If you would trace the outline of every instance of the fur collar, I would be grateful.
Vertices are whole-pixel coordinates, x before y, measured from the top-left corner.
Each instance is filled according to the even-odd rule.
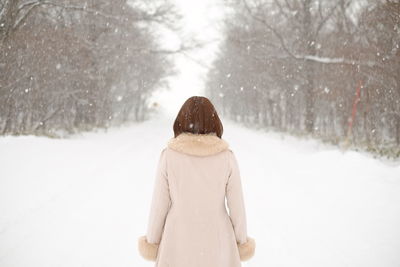
[[[229,145],[226,141],[218,137],[215,133],[203,134],[196,134],[188,132],[183,132],[176,137],[169,140],[167,147],[179,152],[185,153],[190,155],[203,156],[212,155],[228,149]]]

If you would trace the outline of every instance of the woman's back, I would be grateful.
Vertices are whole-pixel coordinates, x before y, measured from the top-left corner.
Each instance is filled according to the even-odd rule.
[[[208,156],[195,156],[182,153],[166,147],[165,151],[167,160],[167,169],[169,186],[171,198],[173,204],[171,208],[170,212],[176,212],[176,216],[183,216],[187,219],[200,220],[209,220],[212,215],[220,215],[226,213],[225,204],[225,186],[227,182],[229,167],[229,149],[216,154]],[[207,215],[211,215],[207,218],[198,218],[199,215]]]

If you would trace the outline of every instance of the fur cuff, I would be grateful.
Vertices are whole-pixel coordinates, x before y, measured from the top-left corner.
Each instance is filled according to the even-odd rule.
[[[138,247],[140,255],[145,259],[151,261],[156,261],[159,244],[155,244],[149,243],[148,244],[146,236],[140,236],[138,240]]]
[[[241,261],[246,261],[253,257],[253,256],[255,252],[255,241],[253,238],[249,237],[247,237],[247,242],[240,244],[238,242],[238,246],[240,258]]]

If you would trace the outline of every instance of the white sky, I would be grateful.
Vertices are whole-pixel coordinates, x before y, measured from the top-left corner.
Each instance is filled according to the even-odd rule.
[[[194,95],[203,95],[207,70],[206,66],[210,66],[213,60],[222,36],[221,31],[221,24],[223,17],[224,8],[222,2],[217,0],[172,0],[177,6],[183,16],[182,21],[182,31],[179,37],[171,33],[166,34],[162,39],[173,48],[177,44],[179,39],[185,40],[194,39],[203,42],[207,42],[207,46],[186,53],[191,57],[195,59],[195,61],[182,54],[174,55],[176,67],[178,74],[169,78],[170,91],[168,88],[161,88],[152,96],[152,101],[156,101],[164,108],[166,112],[175,116],[186,99]],[[195,62],[200,61],[203,65]]]

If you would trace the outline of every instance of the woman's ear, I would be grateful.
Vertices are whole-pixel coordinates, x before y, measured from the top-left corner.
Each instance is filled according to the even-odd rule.
[[[146,236],[140,236],[138,240],[138,247],[140,255],[145,259],[151,261],[156,261],[159,244],[155,244],[149,243],[148,244]]]

